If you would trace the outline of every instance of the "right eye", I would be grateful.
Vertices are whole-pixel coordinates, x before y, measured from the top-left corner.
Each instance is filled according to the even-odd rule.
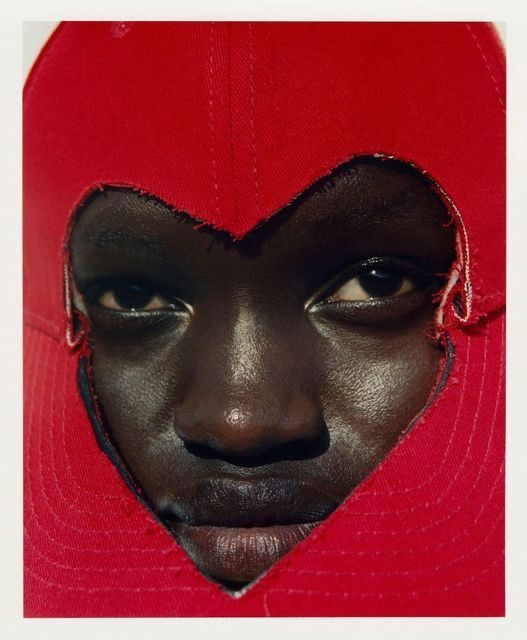
[[[74,302],[75,307],[89,319],[94,328],[101,331],[116,332],[118,336],[137,335],[158,326],[175,326],[171,322],[180,326],[184,319],[188,320],[193,312],[191,306],[176,296],[161,284],[142,281],[109,279],[103,278],[86,285],[83,291],[78,289]]]
[[[165,309],[173,309],[175,305],[159,293],[148,287],[132,284],[125,284],[108,289],[98,296],[96,304],[105,308],[117,311],[155,311]]]

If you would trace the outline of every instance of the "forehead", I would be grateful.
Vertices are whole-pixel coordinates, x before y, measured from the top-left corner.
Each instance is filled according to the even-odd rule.
[[[227,233],[211,229],[183,214],[175,213],[160,201],[129,190],[109,189],[94,196],[80,213],[72,235],[72,252],[89,252],[92,256],[118,251],[123,255],[140,256],[155,255],[169,259],[174,252],[182,254],[201,253],[213,261],[229,255],[231,259],[248,260],[287,257],[287,262],[305,259],[306,255],[319,256],[342,253],[351,258],[366,257],[372,252],[388,254],[408,249],[425,257],[443,252],[445,244],[451,242],[452,228],[448,227],[449,215],[437,195],[420,175],[398,162],[364,160],[344,167],[310,187],[292,203],[238,241],[234,241]]]

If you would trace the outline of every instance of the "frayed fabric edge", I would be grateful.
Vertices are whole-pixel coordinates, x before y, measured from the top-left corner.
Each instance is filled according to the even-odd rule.
[[[97,180],[83,190],[70,210],[63,245],[63,285],[64,305],[66,318],[65,335],[66,343],[71,350],[76,350],[81,346],[88,330],[87,319],[81,311],[75,308],[70,249],[71,234],[78,217],[91,198],[97,193],[112,188],[126,188],[144,196],[155,198],[169,208],[174,214],[186,216],[194,220],[196,229],[206,227],[229,234],[234,241],[238,241],[264,224],[279,212],[292,205],[309,189],[313,187],[319,180],[326,178],[349,163],[362,158],[376,158],[382,160],[395,160],[406,164],[419,173],[426,179],[446,207],[456,227],[456,257],[449,274],[438,305],[434,320],[434,338],[440,339],[457,326],[469,325],[480,320],[481,316],[473,317],[473,294],[470,273],[470,251],[468,234],[461,213],[452,199],[438,182],[427,171],[412,161],[397,155],[381,152],[360,152],[347,157],[322,171],[301,190],[267,216],[256,223],[250,230],[238,236],[212,222],[206,221],[199,215],[184,210],[138,185],[116,180]]]

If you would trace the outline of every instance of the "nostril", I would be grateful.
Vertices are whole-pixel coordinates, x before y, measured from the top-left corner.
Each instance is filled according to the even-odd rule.
[[[175,418],[174,427],[182,441],[189,446],[193,446],[198,455],[210,458],[214,455],[226,459],[242,459],[265,458],[269,452],[271,457],[300,457],[310,456],[321,446],[322,436],[327,430],[321,414],[306,402],[298,400],[281,409],[277,402],[267,407],[250,408],[240,405],[214,412],[209,405],[209,411],[193,417],[188,411],[179,413]]]
[[[292,390],[286,387],[267,389],[262,384],[259,389],[252,389],[235,397],[231,390],[206,394],[202,393],[198,401],[200,387],[196,387],[176,409],[173,418],[174,430],[190,452],[199,457],[228,460],[238,465],[254,466],[277,460],[314,458],[326,449],[329,438],[326,425],[315,394],[300,389]]]
[[[189,453],[198,458],[223,461],[234,466],[250,468],[268,465],[276,462],[313,459],[324,454],[330,446],[330,434],[324,422],[319,427],[317,438],[283,442],[262,450],[242,453],[241,450],[237,453],[226,451],[224,447],[217,448],[208,444],[204,444],[193,441],[184,441],[184,447]]]

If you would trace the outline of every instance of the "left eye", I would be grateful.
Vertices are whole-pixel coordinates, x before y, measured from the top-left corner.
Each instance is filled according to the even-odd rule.
[[[97,304],[102,307],[113,310],[120,311],[150,311],[173,308],[173,304],[158,293],[149,288],[137,285],[127,284],[108,289],[98,297]]]
[[[416,285],[414,280],[399,272],[392,270],[379,268],[364,272],[354,277],[347,281],[329,297],[329,301],[363,301],[371,299],[392,297],[399,296],[414,290]]]

